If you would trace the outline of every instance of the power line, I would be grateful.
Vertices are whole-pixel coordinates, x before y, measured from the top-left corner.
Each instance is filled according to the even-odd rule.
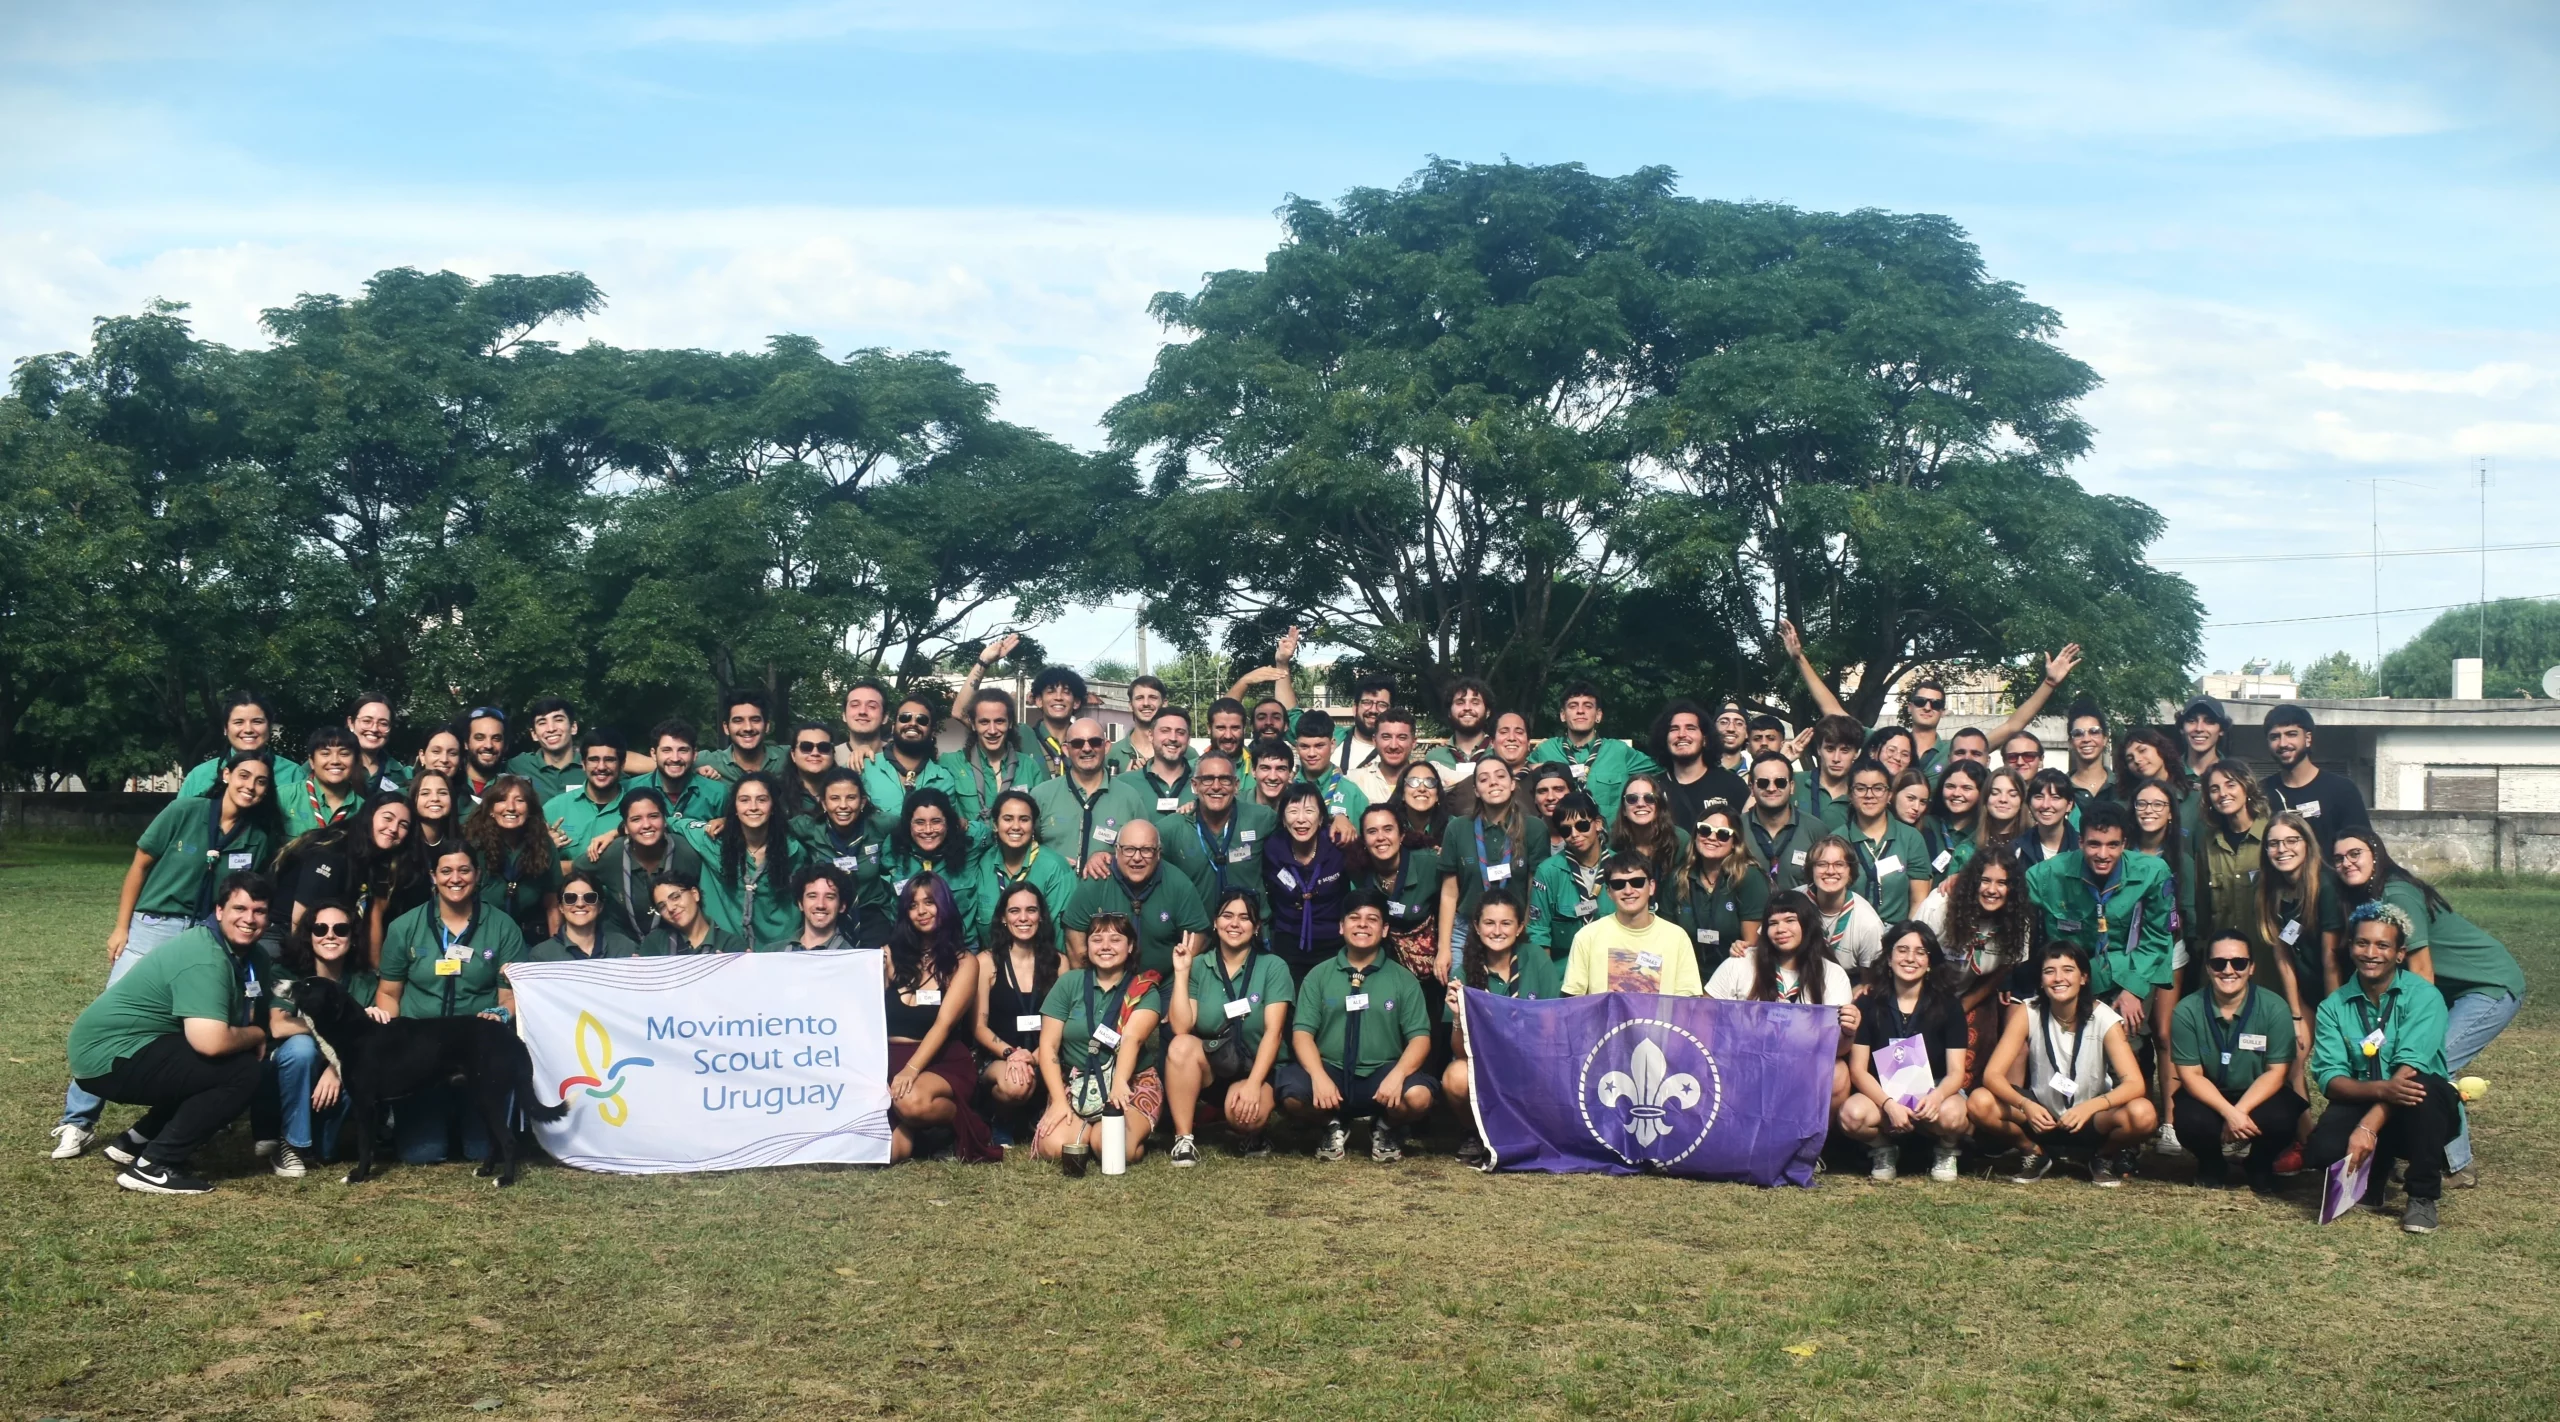
[[[2391,616],[2414,613],[2442,611],[2486,605],[2470,602],[2382,610],[2378,613],[2364,611],[2297,617],[2209,623],[2205,625],[2209,628],[2253,627],[2352,620],[2373,616]],[[2560,593],[2504,597],[2497,601],[2542,601],[2560,599]],[[2476,550],[2455,550],[2470,553]]]
[[[2327,553],[2205,556],[2154,560],[2162,566],[2178,566],[2332,560],[2359,560],[2416,556],[2454,555],[2477,556],[2485,552],[2544,550],[2560,548],[2560,542],[2529,542],[2486,546],[2479,544],[2455,547]]]

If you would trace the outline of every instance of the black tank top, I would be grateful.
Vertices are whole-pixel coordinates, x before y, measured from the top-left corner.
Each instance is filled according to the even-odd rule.
[[[994,975],[988,997],[988,1026],[996,1036],[1014,1046],[1036,1052],[1041,1034],[1036,1022],[1042,1005],[1036,989],[1015,984],[1010,950],[1002,947],[990,951]],[[1022,1030],[1018,1024],[1025,1019],[1035,1019],[1031,1030]]]
[[[883,989],[887,1036],[896,1040],[923,1041],[941,1015],[942,1005],[939,1001],[918,1005],[904,1002],[898,989],[893,984]],[[918,988],[919,992],[929,991],[929,988]]]

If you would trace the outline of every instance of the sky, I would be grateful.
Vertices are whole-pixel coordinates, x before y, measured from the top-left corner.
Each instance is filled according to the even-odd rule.
[[[610,301],[560,340],[744,349],[787,330],[830,346],[944,350],[1001,391],[1004,415],[1094,448],[1101,411],[1140,382],[1165,333],[1145,314],[1148,296],[1262,260],[1282,201],[1399,182],[1430,158],[1582,163],[1605,174],[1667,164],[1693,196],[1948,214],[1973,234],[1992,272],[2063,315],[2060,342],[2106,381],[2082,406],[2097,440],[2075,477],[2159,508],[2169,523],[2153,559],[2193,578],[2208,608],[2203,670],[2398,645],[2448,604],[2491,597],[2560,594],[2560,102],[2560,8],[2530,0],[2281,3],[1470,6],[973,3],[376,6],[0,4],[0,212],[0,356],[78,347],[94,317],[180,300],[210,338],[257,343],[257,312],[400,264],[467,274],[583,270]],[[1099,608],[1039,631],[1057,658],[1129,657],[1130,611]]]

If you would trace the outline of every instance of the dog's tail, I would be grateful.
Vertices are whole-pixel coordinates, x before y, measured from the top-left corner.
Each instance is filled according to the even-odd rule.
[[[550,1105],[542,1105],[529,1050],[520,1039],[510,1032],[507,1039],[512,1051],[517,1100],[525,1114],[532,1119],[545,1122],[557,1121],[568,1113],[569,1107],[565,1099]]]

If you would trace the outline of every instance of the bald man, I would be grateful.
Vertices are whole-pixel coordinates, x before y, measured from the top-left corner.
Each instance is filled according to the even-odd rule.
[[[1196,954],[1205,943],[1209,922],[1207,910],[1186,875],[1163,872],[1159,829],[1143,816],[1121,827],[1106,875],[1082,881],[1064,917],[1071,960],[1079,966],[1084,960],[1086,931],[1098,913],[1127,913],[1137,930],[1136,969],[1170,975],[1177,950]]]

